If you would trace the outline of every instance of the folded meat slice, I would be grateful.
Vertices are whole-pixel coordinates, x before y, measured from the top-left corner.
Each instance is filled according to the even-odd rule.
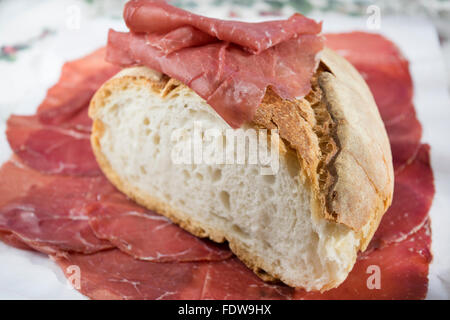
[[[115,196],[88,206],[84,209],[89,218],[90,225],[98,238],[108,240],[121,250],[137,259],[158,262],[173,262],[219,260],[230,258],[232,254],[227,245],[220,245],[208,240],[201,239],[191,235],[164,217],[137,205],[124,197],[121,193],[117,192]]]
[[[108,38],[107,61],[120,66],[128,66],[143,65],[180,81],[192,89],[200,96],[233,128],[241,127],[245,122],[251,121],[269,86],[283,99],[303,98],[311,89],[311,79],[318,66],[319,54],[323,47],[323,41],[320,35],[322,25],[299,14],[295,14],[286,20],[253,23],[219,20],[193,14],[160,1],[130,1],[125,6],[124,15],[125,21],[131,32],[126,33],[110,30]]]
[[[102,175],[90,145],[90,137],[89,133],[75,130],[71,128],[65,128],[63,125],[55,126],[42,123],[37,115],[29,116],[19,116],[13,115],[8,119],[7,126],[7,137],[12,150],[19,156],[24,163],[29,166],[44,173],[57,174],[83,175],[88,176]]]
[[[321,32],[321,23],[317,23],[313,20],[305,17],[298,13],[285,20],[270,21],[258,23],[252,23],[236,21],[230,21],[215,19],[197,15],[179,8],[170,5],[163,1],[134,0],[127,3],[124,9],[124,18],[127,25],[132,32],[139,33],[146,33],[163,34],[189,26],[195,33],[195,30],[209,36],[211,42],[219,40],[235,44],[242,47],[247,51],[252,53],[257,54],[284,41],[306,34],[316,34]],[[190,38],[180,34],[177,38],[170,37],[177,42],[182,42]],[[200,43],[204,44],[207,38],[203,36],[202,41],[198,42],[187,41],[185,47]]]

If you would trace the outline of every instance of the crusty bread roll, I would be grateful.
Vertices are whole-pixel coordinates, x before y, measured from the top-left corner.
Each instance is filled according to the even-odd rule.
[[[330,50],[325,48],[317,74],[312,80],[312,90],[304,99],[293,101],[283,100],[269,89],[253,120],[245,128],[278,129],[280,158],[278,172],[272,175],[263,175],[260,171],[262,164],[181,164],[173,162],[172,151],[178,141],[172,137],[176,129],[189,135],[195,122],[201,122],[202,128],[230,129],[229,125],[201,98],[189,88],[175,80],[144,67],[126,69],[104,84],[92,98],[89,113],[94,122],[91,142],[100,167],[114,185],[139,204],[163,214],[196,236],[209,238],[217,242],[228,241],[231,249],[243,262],[263,279],[268,281],[278,279],[290,286],[323,291],[337,286],[344,281],[354,264],[359,250],[365,250],[378,225],[383,214],[391,203],[393,191],[393,171],[390,147],[385,129],[370,91],[359,73],[345,60]]]

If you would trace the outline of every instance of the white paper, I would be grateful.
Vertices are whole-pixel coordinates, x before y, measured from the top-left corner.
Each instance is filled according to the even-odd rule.
[[[395,42],[409,61],[415,88],[414,102],[420,120],[423,126],[423,136],[422,141],[430,144],[433,170],[435,177],[436,193],[430,213],[432,220],[432,250],[435,258],[431,264],[429,277],[430,281],[428,299],[450,299],[450,181],[450,148],[448,140],[450,136],[450,109],[444,64],[435,30],[428,21],[401,17],[382,18],[380,30],[367,30],[366,17],[352,18],[331,14],[326,16],[317,15],[313,18],[325,21],[324,32],[336,32],[357,30],[375,32],[379,32]],[[107,31],[111,27],[117,30],[125,30],[122,20],[102,17],[94,14],[80,4],[82,19],[78,29],[68,28],[67,23],[67,8],[72,3],[81,4],[76,1],[54,1],[29,1],[21,2],[11,1],[0,9],[0,45],[17,43],[29,39],[37,34],[45,26],[55,29],[57,33],[37,42],[30,48],[19,53],[16,61],[12,63],[0,60],[0,131],[0,162],[7,160],[11,153],[4,134],[6,120],[11,113],[20,114],[32,114],[45,95],[47,88],[57,81],[62,65],[65,61],[79,57],[105,44]],[[18,250],[0,243],[0,299],[83,299],[83,296],[68,286],[62,272],[52,261],[42,254]],[[224,17],[223,11],[199,7],[196,11],[218,17]],[[247,13],[241,14],[251,20],[262,20],[254,15],[255,10],[248,9]],[[11,3],[16,3],[13,8]]]

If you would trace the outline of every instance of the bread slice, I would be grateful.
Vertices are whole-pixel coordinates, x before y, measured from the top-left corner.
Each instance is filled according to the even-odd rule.
[[[306,98],[293,101],[283,100],[269,88],[252,122],[247,124],[244,129],[277,129],[271,135],[278,144],[279,164],[275,175],[262,174],[267,165],[248,161],[251,150],[246,150],[245,163],[237,164],[194,162],[185,164],[174,161],[173,150],[181,145],[191,143],[189,138],[198,124],[203,129],[233,130],[202,98],[186,86],[173,79],[144,67],[125,69],[102,86],[92,99],[89,113],[94,122],[91,142],[100,167],[114,185],[139,204],[163,214],[196,236],[207,237],[217,242],[228,241],[231,249],[244,263],[266,281],[278,279],[290,286],[323,291],[337,286],[344,281],[354,265],[358,250],[364,250],[374,233],[383,214],[391,203],[393,191],[393,171],[390,147],[385,129],[370,91],[359,73],[345,60],[330,50],[324,49],[319,69],[312,81],[312,90]],[[202,143],[210,146],[219,140],[203,138]],[[223,138],[221,143],[230,144],[229,140]],[[266,151],[274,151],[268,143]]]

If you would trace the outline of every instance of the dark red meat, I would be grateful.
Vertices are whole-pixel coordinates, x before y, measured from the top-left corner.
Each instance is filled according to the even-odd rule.
[[[198,16],[159,1],[132,1],[126,4],[124,14],[127,24],[132,32],[123,33],[110,30],[107,51],[107,61],[121,66],[144,65],[177,79],[190,87],[202,97],[233,127],[239,127],[245,122],[251,120],[269,85],[283,98],[294,98],[306,95],[310,89],[310,80],[318,64],[317,55],[323,47],[322,39],[319,35],[321,25],[297,13],[287,20],[258,23],[245,23],[233,21],[225,21]]]
[[[45,253],[60,254],[65,251],[74,251],[88,253],[110,248],[111,244],[107,241],[99,239],[95,236],[89,225],[87,216],[82,214],[81,207],[87,202],[97,200],[103,195],[114,190],[112,186],[103,176],[93,177],[47,176],[23,166],[20,162],[9,161],[1,167],[0,172],[1,185],[0,190],[0,230],[7,241],[18,243],[20,239],[28,246]]]
[[[284,20],[255,23],[251,23],[235,21],[227,21],[200,16],[170,5],[163,1],[134,0],[127,3],[124,10],[124,19],[131,32],[140,33],[146,33],[165,34],[189,26],[192,30],[196,30],[209,36],[210,42],[219,40],[235,44],[254,54],[258,54],[267,49],[287,40],[306,34],[316,34],[321,32],[321,24],[305,17],[298,13],[293,15],[289,19]],[[188,41],[186,47],[205,43],[203,41],[197,42]],[[176,41],[183,41],[185,38],[180,34]]]
[[[21,158],[24,163],[31,167],[44,173],[57,174],[84,175],[89,176],[102,175],[90,145],[90,133],[76,130],[69,127],[48,125],[41,122],[37,116],[20,116],[12,115],[9,119],[7,125],[7,137],[12,150]]]
[[[151,211],[146,210],[130,201],[119,193],[114,197],[88,206],[85,211],[89,218],[90,225],[98,238],[108,240],[123,251],[140,260],[163,262],[174,262],[212,260],[222,260],[231,257],[231,253],[226,246],[216,244],[208,240],[203,240],[193,236],[176,225],[166,218]]]
[[[76,265],[80,267],[81,276],[80,292],[93,299],[262,299],[290,299],[293,289],[280,285],[273,285],[265,283],[258,278],[239,261],[234,258],[218,262],[159,263],[138,260],[116,249],[96,253],[92,255],[70,254],[65,257],[54,257],[67,275],[67,266]]]
[[[413,162],[395,175],[395,181],[393,203],[383,217],[381,222],[370,244],[369,249],[375,248],[391,242],[397,242],[404,239],[421,228],[428,218],[428,214],[433,198],[435,191],[429,153],[431,148],[427,145],[422,145],[419,150]]]
[[[46,124],[70,126],[79,130],[83,130],[90,131],[91,126],[91,122],[87,115],[87,107],[91,98],[97,89],[107,80],[121,69],[104,61],[106,49],[102,47],[87,56],[64,64],[60,78],[56,84],[49,89],[45,98],[38,108],[38,116],[41,122]]]

